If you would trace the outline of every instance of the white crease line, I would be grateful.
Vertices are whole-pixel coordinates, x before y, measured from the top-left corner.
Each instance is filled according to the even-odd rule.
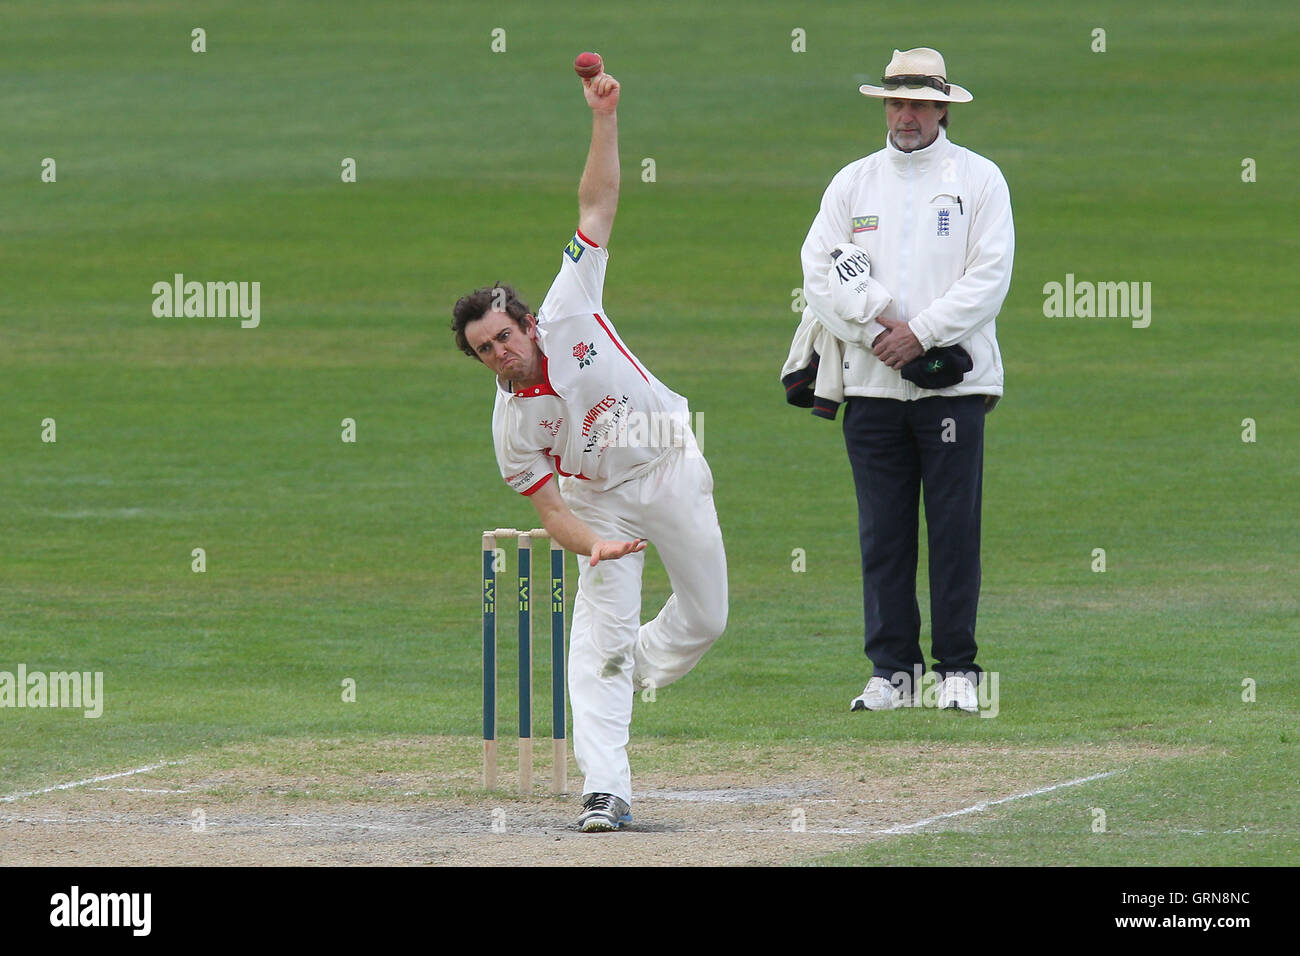
[[[806,803],[827,801],[821,800],[808,800],[802,799],[823,792],[822,788],[814,786],[791,788],[769,787],[692,790],[648,790],[635,795],[641,799],[706,803],[735,803],[744,805],[798,801]]]
[[[250,830],[283,828],[346,829],[372,830],[382,832],[401,832],[409,830],[432,830],[437,828],[428,824],[405,824],[399,825],[325,821],[266,821],[262,820],[240,821],[213,820],[209,818],[205,822],[203,832],[220,832],[227,834]],[[193,822],[189,819],[162,820],[156,819],[143,820],[129,817],[70,817],[60,818],[9,816],[0,818],[0,824],[103,825],[123,825],[146,828],[155,827],[184,827],[193,829]]]
[[[92,783],[96,783],[144,773],[164,767],[178,765],[185,761],[168,761],[130,770],[57,785],[32,791],[16,793],[0,798],[0,803],[14,802],[24,798],[73,788]]]
[[[675,832],[716,832],[720,833],[735,832],[741,832],[755,834],[788,834],[835,835],[854,835],[871,834],[879,831],[851,828],[816,828],[808,827],[797,831],[788,826],[773,828],[759,828],[747,827],[740,831],[716,829],[694,828],[685,829]]]
[[[990,807],[1025,798],[1043,794],[1063,788],[1078,785],[1112,776],[1123,771],[1113,770],[1040,788],[1030,791],[990,801],[986,801],[955,811],[942,814],[911,823],[873,831],[874,833],[884,835],[894,835],[913,831],[942,820],[982,811]]]
[[[208,830],[238,831],[247,829],[276,828],[350,829],[371,830],[382,832],[401,832],[409,830],[424,830],[433,829],[433,825],[423,824],[371,824],[342,821],[242,821],[238,820],[226,821],[219,819],[215,821],[209,819],[206,824]]]
[[[180,794],[184,794],[192,792],[188,790],[162,789],[140,788],[123,787],[119,788],[111,787],[95,787],[91,790],[132,793]]]

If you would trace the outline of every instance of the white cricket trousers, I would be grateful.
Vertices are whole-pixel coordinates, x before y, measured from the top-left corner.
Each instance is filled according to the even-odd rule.
[[[631,804],[631,775],[626,749],[635,693],[645,686],[663,688],[688,673],[725,629],[728,611],[728,588],[725,550],[712,496],[713,478],[707,463],[691,441],[690,447],[674,449],[647,474],[606,491],[590,491],[577,479],[564,479],[562,493],[571,511],[605,540],[646,539],[655,547],[667,571],[674,591],[658,615],[643,626],[640,621],[644,551],[591,566],[588,557],[578,556],[579,580],[572,619],[568,672],[575,757],[585,777],[583,793],[611,793]]]

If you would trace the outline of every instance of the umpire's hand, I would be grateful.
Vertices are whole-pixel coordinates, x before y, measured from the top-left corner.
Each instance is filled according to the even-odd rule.
[[[913,359],[923,354],[924,350],[906,322],[879,316],[876,321],[885,326],[887,331],[879,334],[873,342],[872,351],[886,365],[895,369],[899,369]]]

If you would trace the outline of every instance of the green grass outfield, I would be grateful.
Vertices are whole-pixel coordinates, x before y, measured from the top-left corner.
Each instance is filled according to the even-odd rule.
[[[503,487],[490,450],[491,379],[451,345],[449,306],[466,289],[506,277],[538,305],[576,220],[576,188],[591,123],[569,63],[579,50],[598,49],[624,86],[620,120],[624,181],[605,302],[627,344],[701,415],[732,572],[730,630],[690,677],[636,713],[635,738],[850,747],[880,741],[1048,747],[1124,741],[1179,753],[1116,776],[833,856],[832,863],[1277,864],[1294,861],[1298,841],[1297,455],[1295,262],[1300,16],[1291,3],[1042,4],[927,3],[923,12],[840,3],[641,3],[627,9],[574,4],[15,2],[0,7],[0,270],[0,670],[103,670],[108,701],[98,721],[63,711],[0,710],[0,795],[264,737],[464,735],[470,761],[479,727],[478,534],[483,527],[534,524],[532,507]],[[1011,187],[1018,236],[1015,278],[999,323],[1008,391],[987,427],[980,663],[1001,674],[1001,714],[991,721],[929,714],[848,715],[847,703],[865,682],[854,495],[839,426],[785,405],[777,377],[794,328],[799,246],[832,173],[884,143],[883,111],[854,92],[899,46],[936,45],[976,101],[953,109],[951,138],[999,162]],[[151,286],[178,271],[193,279],[261,281],[261,321],[153,318]],[[1042,286],[1065,278],[1152,282],[1153,321],[1044,318]],[[644,604],[652,612],[668,593],[662,570],[651,560]],[[1091,807],[1108,809],[1108,833],[1091,833]],[[206,28],[208,53],[189,52],[193,27]],[[340,183],[342,158],[356,158],[358,183]],[[40,182],[42,158],[57,160],[57,184]],[[207,549],[207,573],[190,572],[192,548]],[[358,442],[340,442],[341,419],[356,419]],[[41,442],[42,419],[57,420],[57,444]],[[1258,182],[1242,183],[1242,158],[1258,162]],[[1106,548],[1107,572],[1091,572],[1092,549]],[[346,677],[357,680],[357,703],[339,699]],[[1095,27],[1106,29],[1107,52],[1090,52]],[[490,52],[495,27],[506,29],[506,53]],[[793,29],[806,30],[807,53],[791,52]],[[1257,442],[1242,442],[1242,419],[1256,420]],[[795,548],[807,550],[807,572],[790,570]]]

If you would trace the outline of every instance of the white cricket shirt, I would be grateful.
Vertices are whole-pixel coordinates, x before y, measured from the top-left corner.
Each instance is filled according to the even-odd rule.
[[[666,387],[643,366],[619,338],[601,303],[608,253],[579,232],[565,245],[560,270],[536,314],[545,381],[541,385],[512,392],[498,383],[492,424],[497,460],[503,478],[516,492],[531,495],[556,473],[590,481],[592,490],[605,490],[647,472],[665,453],[689,440],[682,434],[690,416],[686,399]]]

